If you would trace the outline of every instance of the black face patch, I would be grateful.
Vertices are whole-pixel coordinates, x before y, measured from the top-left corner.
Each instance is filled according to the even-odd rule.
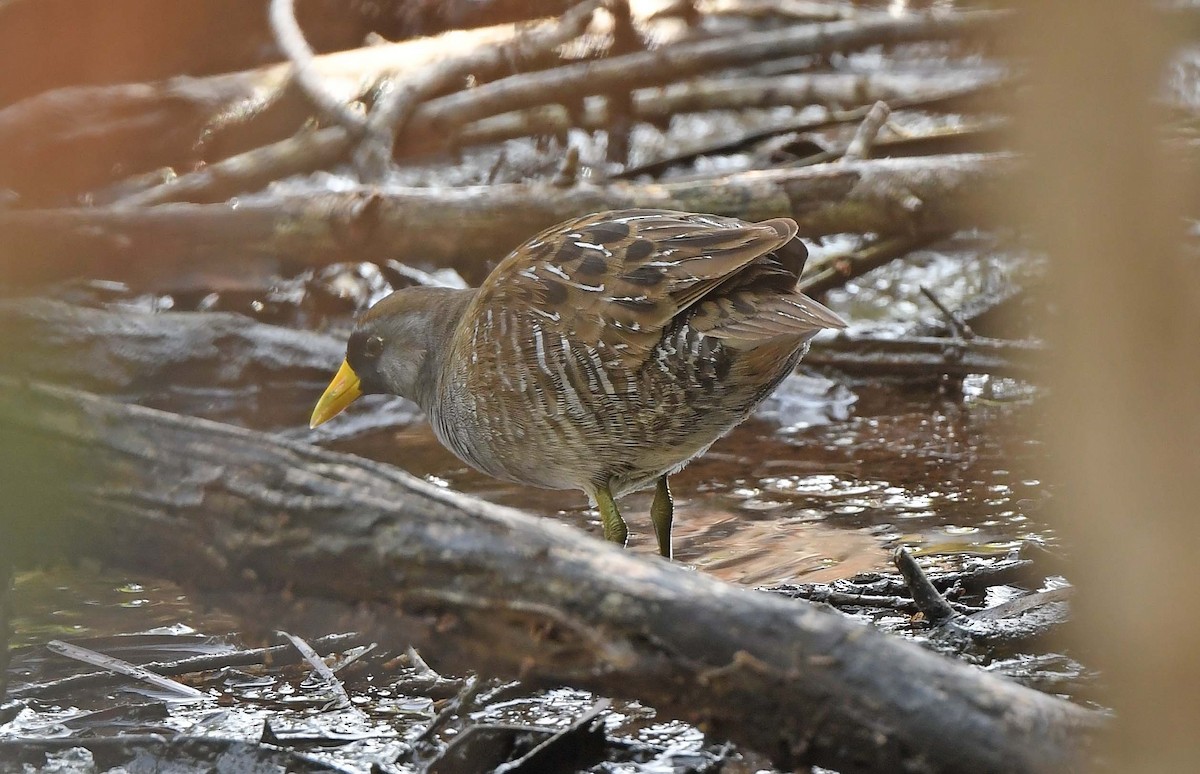
[[[622,222],[602,222],[586,228],[588,234],[591,238],[595,239],[598,244],[608,244],[620,241],[628,237],[630,233],[630,227],[628,223]]]
[[[553,279],[545,278],[541,280],[545,290],[544,298],[548,304],[558,305],[566,301],[568,293],[567,288],[560,282]]]
[[[355,331],[350,336],[347,343],[346,358],[347,362],[356,370],[366,362],[367,358],[365,354],[367,334],[361,331]]]
[[[346,360],[360,381],[360,390],[365,394],[387,393],[379,367],[379,362],[384,346],[383,339],[376,334],[369,334],[365,331],[357,331],[351,334],[347,345]]]

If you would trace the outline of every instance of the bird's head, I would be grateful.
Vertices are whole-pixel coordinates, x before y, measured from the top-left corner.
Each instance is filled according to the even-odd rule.
[[[314,428],[336,415],[363,394],[384,394],[397,395],[423,404],[422,397],[431,391],[438,372],[436,366],[450,344],[453,331],[473,293],[465,290],[418,287],[396,291],[373,306],[357,323],[348,341],[345,360],[316,405],[309,425]]]

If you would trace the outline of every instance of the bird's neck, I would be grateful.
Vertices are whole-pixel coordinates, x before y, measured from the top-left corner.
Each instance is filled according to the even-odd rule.
[[[445,294],[439,302],[431,307],[425,347],[425,354],[416,383],[413,398],[428,416],[436,400],[439,379],[443,371],[443,367],[452,350],[456,330],[477,290],[473,289],[446,289]]]

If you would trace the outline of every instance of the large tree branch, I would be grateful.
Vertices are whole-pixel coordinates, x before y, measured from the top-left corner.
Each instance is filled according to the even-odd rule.
[[[427,647],[448,667],[524,679],[535,685],[570,685],[643,701],[665,713],[767,754],[779,767],[820,764],[846,773],[884,770],[1002,772],[1050,771],[1070,764],[1099,718],[1080,707],[1002,680],[801,602],[734,587],[657,559],[639,557],[560,525],[438,488],[388,466],[220,424],[181,417],[61,389],[23,387],[7,379],[0,390],[0,428],[23,443],[0,448],[4,492],[15,503],[45,500],[48,482],[57,497],[53,511],[79,552],[133,570],[156,573],[209,592],[254,594],[310,615],[334,610]],[[258,620],[278,613],[259,607]]]
[[[202,79],[176,79],[159,83],[55,90],[0,111],[0,185],[30,194],[105,184],[116,165],[137,173],[159,165],[181,166],[220,159],[292,135],[311,111],[298,90],[284,90],[289,67],[285,66]],[[654,50],[561,66],[542,72],[522,73],[426,102],[415,108],[396,152],[409,155],[444,148],[466,124],[497,114],[554,103],[574,104],[583,96],[667,84],[696,75],[787,56],[827,53],[931,39],[949,39],[993,30],[1006,13],[976,12],[917,14],[896,18],[879,14],[821,25],[794,25],[789,28],[673,44]],[[388,74],[412,69],[441,55],[514,37],[510,27],[485,33],[479,31],[450,33],[422,44],[394,44],[407,48],[380,47],[320,57],[313,60],[313,73],[332,96],[351,100]],[[319,142],[350,145],[350,133],[331,126]],[[485,79],[507,73],[481,66],[475,77]]]
[[[133,173],[161,165],[188,167],[198,161],[219,158],[291,135],[311,116],[311,106],[300,90],[290,87],[291,65],[286,63],[251,70],[199,78],[182,76],[158,82],[62,88],[34,96],[0,110],[0,187],[11,187],[36,199],[38,195],[95,187],[109,182],[116,164]],[[312,73],[332,97],[346,101],[357,99],[383,78],[396,78],[470,51],[506,45],[523,34],[519,26],[507,24],[318,56],[312,63]],[[543,24],[524,33],[535,33]]]
[[[0,212],[0,284],[57,279],[75,275],[142,280],[156,272],[169,276],[200,260],[214,271],[222,267],[242,271],[247,260],[260,260],[279,272],[346,259],[375,260],[391,257],[455,268],[476,282],[486,274],[489,260],[497,260],[533,234],[557,222],[594,211],[632,207],[650,207],[722,214],[753,220],[784,216],[794,218],[805,238],[841,233],[913,234],[987,224],[984,205],[1011,177],[1016,161],[1006,154],[966,154],[946,156],[879,160],[749,172],[708,179],[661,184],[614,183],[563,188],[516,184],[457,188],[364,188],[352,191],[210,205],[172,204],[145,209],[103,208]]]

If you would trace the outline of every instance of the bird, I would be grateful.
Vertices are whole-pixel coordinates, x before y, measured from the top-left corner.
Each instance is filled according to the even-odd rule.
[[[469,466],[497,478],[540,488],[583,491],[599,512],[605,539],[625,546],[629,531],[615,501],[629,492],[655,486],[650,513],[660,555],[670,558],[674,507],[668,479],[744,419],[791,373],[819,330],[846,328],[843,318],[796,289],[808,254],[793,220],[782,217],[753,222],[717,215],[654,209],[625,209],[584,215],[547,228],[506,255],[477,288],[412,287],[395,290],[364,313],[348,338],[345,359],[313,410],[311,428],[331,419],[362,394],[393,394],[415,401],[426,415],[438,440]]]

